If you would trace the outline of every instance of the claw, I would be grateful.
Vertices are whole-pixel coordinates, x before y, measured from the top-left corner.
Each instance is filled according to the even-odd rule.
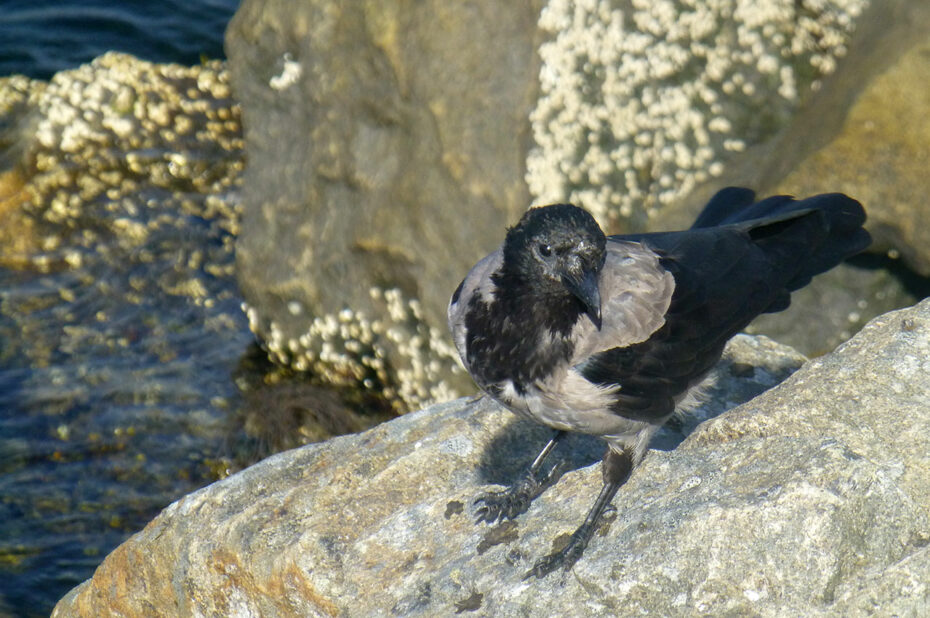
[[[485,522],[492,524],[505,519],[513,519],[527,510],[534,499],[547,487],[558,479],[566,468],[566,462],[557,465],[541,480],[536,477],[542,467],[544,461],[551,452],[559,440],[564,436],[565,432],[557,431],[543,449],[526,472],[525,476],[503,491],[492,492],[481,495],[475,501],[473,505],[477,506],[475,524]]]
[[[570,467],[570,463],[564,460],[556,463],[550,470],[544,479],[540,483],[539,485],[548,486],[558,481],[564,473],[568,471]]]
[[[476,524],[483,522],[491,524],[508,519],[513,519],[528,508],[531,498],[526,494],[525,489],[519,485],[504,491],[488,493],[478,497],[475,501],[476,505],[481,503],[476,512]]]
[[[492,492],[481,495],[475,501],[475,505],[481,504],[476,511],[476,524],[483,522],[491,524],[508,519],[513,519],[527,510],[532,501],[542,490],[552,475],[550,473],[545,481],[541,482],[532,476],[526,477],[512,486],[502,491]]]
[[[487,494],[476,499],[475,504],[482,502],[485,503],[477,509],[475,524],[483,522],[490,524],[496,523],[501,517],[501,510],[500,505],[494,503],[491,499],[495,494]]]
[[[581,558],[591,535],[583,533],[579,530],[572,534],[568,543],[563,549],[548,555],[537,561],[533,567],[524,575],[523,581],[533,577],[541,579],[553,571],[561,568],[567,571]]]

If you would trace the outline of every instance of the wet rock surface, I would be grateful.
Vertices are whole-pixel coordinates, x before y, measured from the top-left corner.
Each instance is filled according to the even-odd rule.
[[[713,414],[777,383],[803,360],[794,351],[741,335],[732,342],[702,417],[711,417],[694,430],[664,429],[674,449],[651,451],[614,500],[616,508],[572,571],[524,582],[523,574],[560,536],[575,529],[600,485],[598,442],[576,437],[556,456],[569,459],[573,467],[521,517],[493,528],[472,523],[472,500],[491,483],[511,482],[548,438],[545,430],[521,421],[487,401],[460,400],[414,413],[363,433],[283,453],[176,502],[104,561],[96,575],[62,600],[53,615],[250,612],[265,615],[439,615],[472,610],[477,615],[557,614],[561,615],[730,613],[832,615],[893,609],[918,616],[926,608],[930,494],[927,489],[930,394],[930,301],[877,319],[836,352],[808,363],[780,384],[723,415]]]
[[[175,498],[280,450],[366,428],[393,415],[374,392],[327,390],[292,371],[272,366],[254,346],[234,276],[234,242],[240,226],[239,195],[243,162],[239,109],[231,95],[225,64],[216,62],[194,67],[152,64],[123,54],[106,54],[91,64],[58,74],[49,83],[17,76],[0,80],[0,614],[47,615],[57,598],[89,575],[108,552]]]

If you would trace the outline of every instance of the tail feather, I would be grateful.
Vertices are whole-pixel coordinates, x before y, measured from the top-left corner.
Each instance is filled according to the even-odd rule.
[[[689,231],[636,234],[611,237],[620,240],[643,242],[686,268],[702,271],[702,276],[676,278],[677,293],[682,299],[688,280],[705,287],[703,294],[724,297],[731,286],[742,285],[749,287],[755,282],[768,287],[769,304],[757,308],[756,312],[774,312],[786,309],[790,303],[790,293],[808,284],[814,276],[830,269],[867,248],[871,242],[870,234],[862,228],[866,218],[865,210],[858,201],[839,193],[823,194],[800,200],[787,196],[775,196],[753,203],[754,192],[730,186],[712,197]],[[716,281],[722,287],[719,292],[710,290],[715,277],[734,268],[734,274]],[[750,246],[756,247],[755,257],[751,259],[742,253]]]
[[[755,192],[747,188],[735,187],[727,187],[717,192],[708,202],[693,224],[691,229],[710,227],[724,224],[735,213],[741,212],[746,208],[752,205],[755,198]]]
[[[812,277],[828,270],[840,262],[861,252],[871,244],[871,237],[862,227],[866,219],[865,211],[859,202],[843,194],[835,193],[818,195],[802,200],[796,200],[789,196],[773,196],[752,204],[753,194],[750,190],[729,187],[717,193],[698,217],[691,229],[719,225],[731,225],[744,230],[760,247],[780,256],[772,255],[775,261],[792,261],[791,256],[805,256],[799,261],[797,273],[785,286],[791,292],[808,284]],[[772,310],[784,309],[784,303],[776,303]]]

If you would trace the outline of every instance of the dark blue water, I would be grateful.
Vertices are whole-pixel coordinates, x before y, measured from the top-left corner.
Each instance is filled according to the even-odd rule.
[[[230,268],[234,259],[228,226],[202,213],[184,213],[170,200],[156,200],[137,216],[143,224],[160,215],[176,222],[151,236],[145,247],[129,248],[102,238],[105,251],[87,250],[82,268],[55,267],[49,272],[0,266],[0,616],[47,616],[58,598],[89,576],[108,553],[173,500],[217,478],[213,460],[222,462],[237,431],[228,424],[239,394],[232,377],[251,339]],[[111,50],[127,52],[145,60],[195,65],[203,58],[223,58],[223,32],[239,0],[0,0],[0,76],[22,74],[46,80],[57,71],[73,68]],[[164,293],[164,288],[195,278],[213,301],[208,307],[192,298]],[[107,229],[114,214],[98,203],[96,211],[87,208],[81,227]],[[205,268],[180,268],[193,255],[207,255],[207,264],[223,266],[225,275]],[[69,249],[68,238],[52,255]]]
[[[108,50],[124,51],[153,62],[174,62],[190,65],[198,63],[202,57],[223,58],[223,33],[226,25],[239,4],[239,0],[0,0],[0,76],[18,73],[47,80],[54,72],[84,64]]]

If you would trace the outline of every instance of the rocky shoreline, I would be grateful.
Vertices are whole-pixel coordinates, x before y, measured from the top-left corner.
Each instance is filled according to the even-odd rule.
[[[18,77],[0,78],[0,342],[0,405],[4,411],[0,424],[3,479],[0,489],[0,612],[49,611],[59,595],[92,573],[99,560],[174,499],[228,473],[236,431],[229,420],[241,396],[231,377],[252,340],[235,280],[234,241],[240,225],[239,179],[244,161],[238,105],[232,98],[224,62],[194,67],[155,64],[113,52],[46,82]]]
[[[487,0],[429,2],[419,10],[378,4],[244,0],[226,35],[229,64],[159,65],[113,53],[47,81],[0,77],[0,377],[34,440],[4,439],[12,477],[38,488],[30,461],[52,466],[45,482],[54,514],[93,511],[99,527],[122,539],[176,497],[234,470],[228,444],[240,438],[241,408],[282,449],[414,412],[377,430],[286,453],[180,500],[109,557],[94,578],[71,593],[56,612],[116,612],[122,602],[106,590],[131,590],[118,572],[144,573],[156,596],[132,593],[152,605],[120,608],[144,614],[163,601],[166,612],[239,605],[287,614],[293,608],[352,614],[353,594],[385,585],[384,599],[371,599],[372,612],[506,611],[508,593],[528,607],[560,602],[516,584],[496,591],[491,582],[509,581],[504,563],[520,565],[569,523],[573,497],[567,487],[586,482],[596,473],[580,468],[543,499],[546,513],[563,507],[557,519],[536,516],[487,536],[465,518],[469,495],[502,478],[481,474],[508,417],[484,404],[440,403],[473,391],[456,361],[444,324],[445,301],[465,271],[532,202],[570,198],[598,213],[611,232],[686,226],[705,197],[724,184],[744,184],[766,194],[843,191],[864,202],[875,252],[858,266],[841,267],[796,295],[788,313],[765,317],[750,327],[813,357],[830,351],[875,317],[870,328],[836,352],[807,364],[793,379],[729,414],[694,429],[701,421],[767,389],[800,364],[800,355],[763,342],[734,366],[760,388],[741,391],[739,374],[683,432],[691,435],[676,450],[654,453],[655,466],[629,491],[648,507],[623,513],[604,534],[632,554],[604,551],[570,578],[595,596],[577,592],[577,607],[610,611],[615,607],[663,607],[669,611],[775,611],[798,598],[823,613],[863,610],[869,605],[921,612],[928,590],[912,577],[927,573],[927,501],[914,476],[925,472],[923,350],[929,293],[930,6],[920,0],[830,0],[798,3],[784,10],[733,10],[728,3],[607,3],[571,14],[561,0],[504,6]],[[101,462],[108,489],[88,502],[72,492],[79,464]],[[240,361],[254,336],[282,370],[272,381]],[[365,529],[329,529],[361,487],[368,505],[351,514]],[[45,559],[29,548],[10,546],[1,555],[22,572]],[[680,502],[658,491],[691,469],[698,482]],[[173,597],[169,576],[183,578],[199,595]],[[698,565],[695,529],[718,563]],[[6,505],[10,512],[34,512],[25,490]],[[245,517],[215,507],[233,492]],[[744,485],[713,470],[714,466],[743,470]],[[897,459],[891,438],[898,431],[910,450]],[[428,552],[391,545],[390,537],[432,547]],[[667,586],[706,582],[666,599]],[[269,533],[280,554],[251,539]],[[315,475],[339,482],[327,495]],[[820,566],[806,572],[790,551]],[[735,581],[726,569],[754,564]],[[663,434],[660,450],[685,437]],[[15,518],[11,539],[30,522]],[[756,561],[773,554],[784,565]]]

